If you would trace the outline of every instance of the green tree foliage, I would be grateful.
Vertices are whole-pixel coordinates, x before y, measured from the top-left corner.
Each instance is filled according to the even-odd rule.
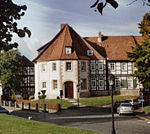
[[[0,0],[0,50],[4,50],[7,51],[13,48],[17,48],[18,44],[19,43],[14,42],[13,44],[12,41],[13,33],[17,34],[20,37],[24,37],[26,33],[30,38],[31,34],[30,29],[29,31],[27,27],[22,28],[24,29],[19,29],[16,21],[21,19],[22,15],[23,17],[25,13],[24,11],[27,9],[26,5],[19,6],[12,2],[12,0]]]
[[[143,44],[139,44],[137,43],[135,47],[132,48],[133,51],[127,53],[129,58],[130,58],[131,61],[135,62],[135,66],[137,69],[137,71],[135,71],[135,75],[143,85],[145,88],[150,87],[150,13],[146,13],[143,18],[142,22],[139,24],[140,32],[142,35],[144,39],[142,43]]]
[[[119,3],[117,1],[113,0],[96,0],[95,2],[91,7],[91,8],[95,8],[95,11],[99,10],[98,11],[102,16],[103,14],[103,10],[106,6],[108,4],[112,6],[112,7],[116,9],[119,5]],[[141,0],[143,3],[143,7],[145,5],[150,6],[150,0]],[[131,3],[127,4],[129,5],[134,4],[132,3],[139,1],[137,0],[132,0],[134,1],[131,0]]]
[[[10,50],[6,52],[5,51],[1,52],[0,57],[0,80],[1,82],[4,95],[10,96],[14,94],[19,92],[20,89],[19,88],[22,81],[22,72],[21,70],[23,65],[22,62],[22,57],[18,51],[19,50]]]

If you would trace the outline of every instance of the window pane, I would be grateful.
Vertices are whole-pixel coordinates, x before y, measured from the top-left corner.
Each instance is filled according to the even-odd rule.
[[[42,88],[46,88],[46,82],[42,82]]]
[[[122,63],[122,70],[127,70],[127,64],[126,63]]]
[[[98,69],[101,70],[103,69],[103,64],[101,63],[98,64]]]
[[[95,64],[93,63],[91,63],[91,71],[94,71],[95,69]]]
[[[115,64],[113,63],[110,64],[110,69],[113,70],[115,70]]]
[[[86,71],[86,62],[81,62],[81,71],[84,72]]]
[[[52,66],[52,70],[55,71],[56,71],[56,63],[53,63]]]
[[[66,71],[71,71],[71,62],[66,62]]]
[[[42,64],[42,71],[46,71],[46,65],[44,64]]]
[[[53,89],[57,89],[57,80],[53,80]]]
[[[67,54],[71,54],[71,47],[65,47],[65,53]]]
[[[94,88],[96,87],[96,81],[95,80],[91,80],[91,87]]]
[[[123,88],[127,88],[127,80],[121,80],[121,87]]]

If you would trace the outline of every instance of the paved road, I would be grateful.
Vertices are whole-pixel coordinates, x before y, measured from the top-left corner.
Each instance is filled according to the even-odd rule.
[[[23,111],[18,111],[11,113],[18,116],[21,116],[26,118],[30,115],[32,116],[34,120],[35,120],[53,123],[61,125],[75,127],[80,128],[101,132],[104,134],[110,134],[111,132],[111,119],[110,108],[84,108],[80,109],[75,109],[63,110],[60,112],[56,114],[48,114]],[[115,122],[116,134],[150,134],[150,124],[146,122],[149,122],[144,120],[139,120],[137,117],[133,116],[118,116],[116,113],[115,115]]]

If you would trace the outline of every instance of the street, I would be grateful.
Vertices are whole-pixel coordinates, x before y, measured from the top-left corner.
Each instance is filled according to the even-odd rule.
[[[100,107],[101,108],[90,107],[90,108],[70,109],[63,110],[59,112],[54,114],[42,113],[33,112],[27,111],[16,111],[12,112],[12,114],[18,116],[26,118],[29,116],[32,116],[33,121],[34,120],[52,123],[58,124],[59,125],[68,126],[80,128],[101,132],[104,134],[110,134],[111,132],[111,115],[110,108],[108,107],[104,108]],[[115,114],[115,124],[116,134],[149,134],[150,132],[150,125],[148,122],[148,121],[138,119],[136,116],[132,115],[124,115],[120,116],[117,114]]]

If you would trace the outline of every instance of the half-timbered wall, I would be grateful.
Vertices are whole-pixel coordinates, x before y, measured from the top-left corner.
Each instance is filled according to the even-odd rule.
[[[91,60],[90,63],[90,68],[89,66],[90,74],[90,89],[93,90],[106,90],[106,65],[105,60]]]
[[[136,78],[134,76],[133,78],[134,71],[137,69],[134,67],[134,63],[125,61],[116,62],[115,61],[113,62],[110,61],[108,64],[108,68],[109,74],[113,74],[115,77],[115,88],[118,89],[133,89],[137,88],[137,83],[138,83]]]

